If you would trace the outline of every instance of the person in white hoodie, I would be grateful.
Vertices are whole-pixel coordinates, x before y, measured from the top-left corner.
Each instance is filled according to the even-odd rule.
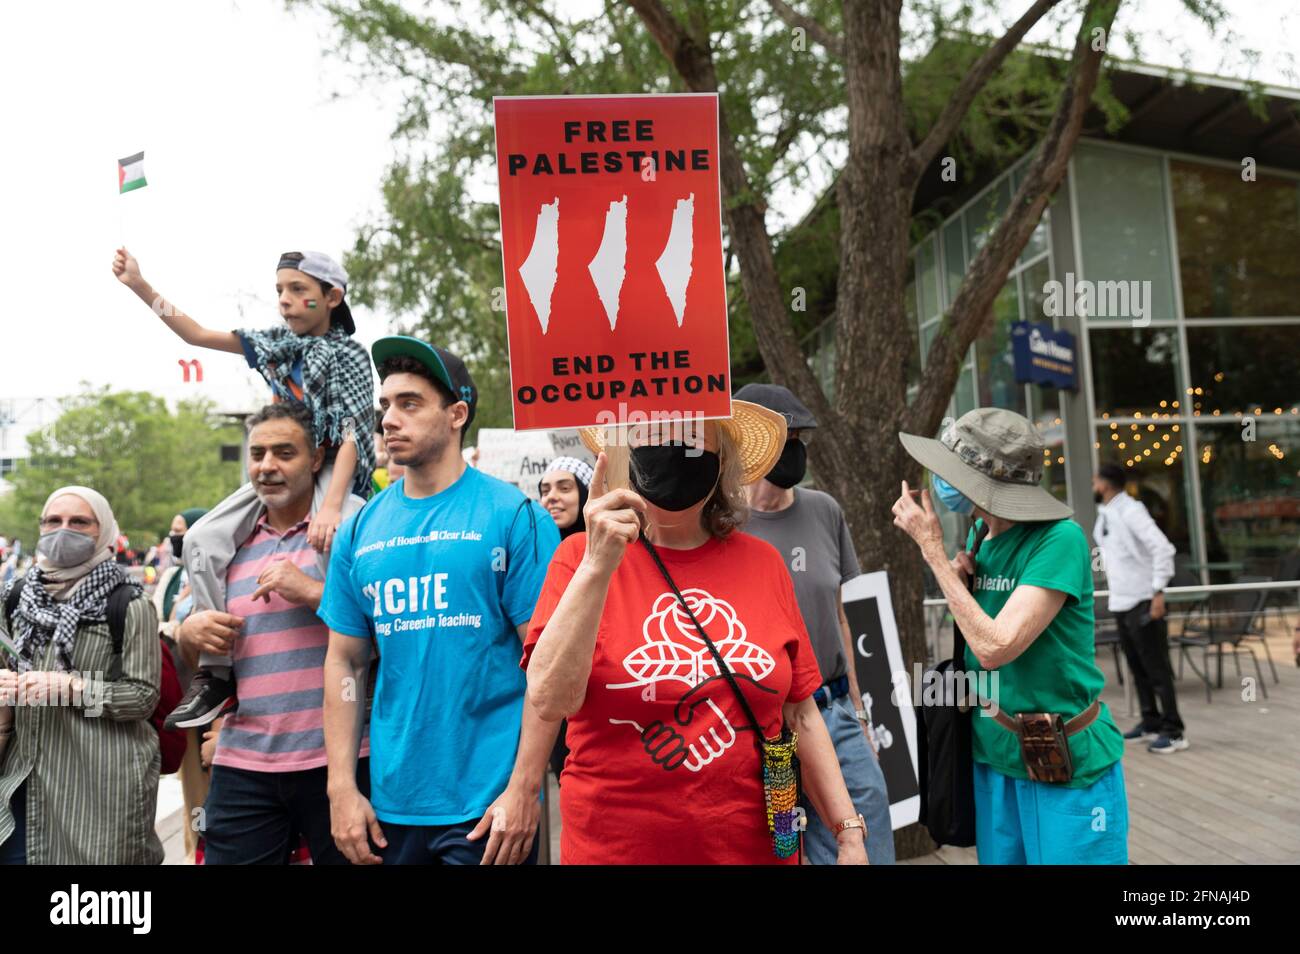
[[[1143,720],[1123,736],[1125,740],[1147,741],[1149,751],[1158,754],[1169,754],[1189,747],[1178,711],[1169,652],[1164,589],[1174,574],[1175,547],[1163,534],[1142,503],[1124,491],[1128,477],[1119,465],[1104,464],[1093,479],[1094,498],[1099,503],[1093,537],[1101,550],[1109,591],[1109,609],[1114,617],[1139,700]]]

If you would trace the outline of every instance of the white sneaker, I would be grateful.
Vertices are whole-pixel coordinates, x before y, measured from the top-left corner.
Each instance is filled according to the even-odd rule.
[[[1148,751],[1157,754],[1168,754],[1186,749],[1190,746],[1186,737],[1170,737],[1162,734],[1148,746]]]

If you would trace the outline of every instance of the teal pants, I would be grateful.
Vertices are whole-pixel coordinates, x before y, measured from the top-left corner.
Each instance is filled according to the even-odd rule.
[[[1105,864],[1127,865],[1128,810],[1121,762],[1117,762],[1089,787],[1076,788],[1012,778],[978,762],[974,767],[977,851],[980,864],[1047,864],[1054,865]]]

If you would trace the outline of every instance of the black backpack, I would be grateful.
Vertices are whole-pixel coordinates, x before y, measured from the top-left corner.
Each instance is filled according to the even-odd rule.
[[[935,702],[933,692],[922,692],[921,729],[918,735],[918,763],[920,770],[920,819],[938,845],[973,846],[976,840],[971,716],[974,706],[961,707],[958,697],[965,685],[965,639],[954,619],[954,648],[952,657],[940,662],[924,675],[928,683],[931,679],[941,689]],[[987,524],[981,524],[969,551],[974,558],[987,531]]]

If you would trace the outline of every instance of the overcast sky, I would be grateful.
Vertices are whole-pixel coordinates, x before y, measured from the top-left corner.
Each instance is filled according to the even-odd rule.
[[[172,400],[202,392],[224,409],[249,409],[262,401],[266,387],[233,355],[197,352],[180,341],[110,273],[113,252],[123,238],[154,287],[206,325],[223,329],[275,324],[274,265],[281,250],[315,248],[339,257],[359,226],[381,210],[379,184],[395,150],[390,140],[397,104],[395,89],[358,89],[357,75],[332,52],[329,25],[315,12],[287,12],[278,0],[139,0],[110,3],[80,1],[7,6],[0,41],[0,128],[8,145],[1,153],[0,258],[8,277],[0,346],[0,400],[75,393],[80,381],[155,392]],[[1227,0],[1243,43],[1264,52],[1256,78],[1291,86],[1283,55],[1296,47],[1295,0]],[[1223,72],[1224,44],[1207,42],[1205,31],[1186,25],[1183,34],[1198,70]],[[116,160],[144,149],[148,188],[118,196]],[[1179,0],[1142,0],[1138,23],[1146,34],[1178,22]],[[367,344],[388,330],[389,316],[355,309],[359,338]],[[202,359],[204,382],[184,384],[178,360]],[[1153,38],[1145,59],[1176,64],[1169,49]],[[1025,4],[1006,3],[1010,17]]]

